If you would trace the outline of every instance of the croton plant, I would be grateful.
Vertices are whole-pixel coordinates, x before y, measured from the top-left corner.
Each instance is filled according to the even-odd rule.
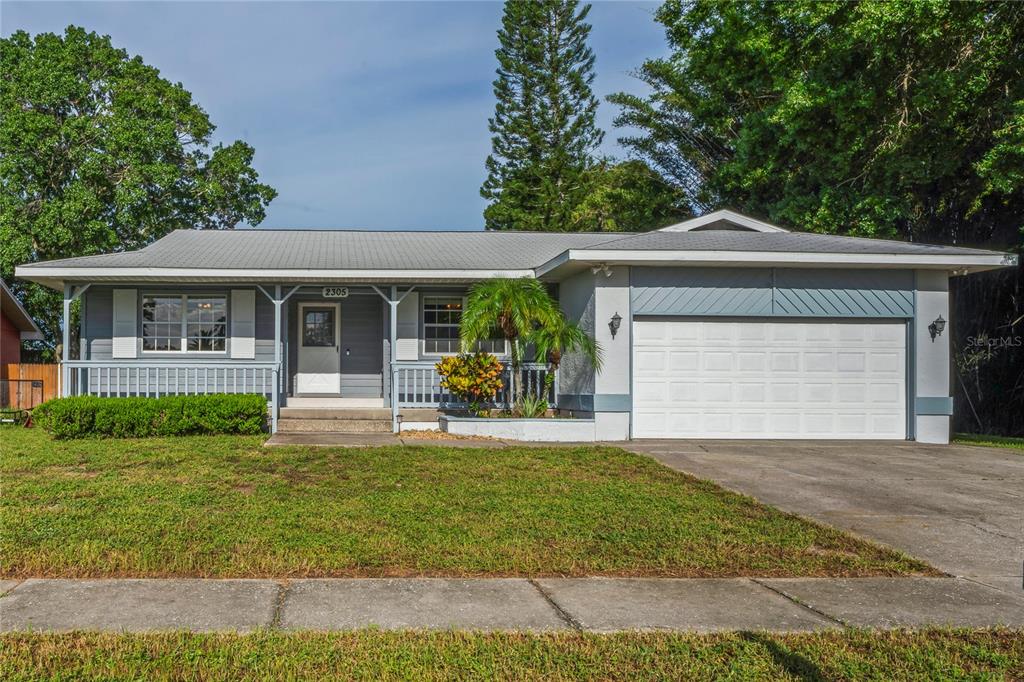
[[[493,355],[485,352],[476,352],[444,357],[435,366],[441,378],[440,384],[457,397],[467,402],[470,411],[477,416],[486,416],[489,410],[486,405],[493,402],[495,396],[503,387],[502,374],[505,366]]]

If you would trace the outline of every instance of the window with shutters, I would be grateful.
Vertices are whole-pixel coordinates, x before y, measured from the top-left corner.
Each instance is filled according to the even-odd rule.
[[[151,352],[187,352],[191,353],[222,352],[226,351],[227,325],[227,298],[223,295],[179,295],[156,294],[142,296],[142,328],[143,350]]]

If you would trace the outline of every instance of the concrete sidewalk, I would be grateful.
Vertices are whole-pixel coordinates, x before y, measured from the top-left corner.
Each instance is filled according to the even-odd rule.
[[[763,579],[504,578],[486,579],[407,578],[403,579],[337,579],[261,580],[145,579],[0,581],[0,631],[71,630],[147,631],[180,629],[198,631],[249,631],[259,628],[290,630],[339,630],[373,626],[386,629],[577,630],[596,632],[663,629],[707,632],[733,630],[805,631],[849,626],[887,628],[935,625],[1024,627],[1024,592],[1019,584],[994,586],[956,578]]]

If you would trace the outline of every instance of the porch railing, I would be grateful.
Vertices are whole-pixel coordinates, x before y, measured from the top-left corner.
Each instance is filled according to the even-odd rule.
[[[446,389],[441,387],[440,378],[434,362],[397,362],[394,366],[394,391],[397,398],[394,404],[400,407],[410,407],[439,408],[464,406],[464,402],[454,396]],[[541,395],[546,392],[549,405],[555,405],[558,378],[556,371],[553,385],[545,390],[545,378],[549,371],[547,365],[540,363],[524,363],[520,368],[523,394]],[[503,388],[497,395],[494,403],[498,406],[510,406],[511,369],[507,364],[503,376]]]
[[[224,393],[252,393],[265,395],[273,404],[277,396],[278,372],[275,363],[242,362],[204,363],[162,363],[138,361],[69,361],[64,363],[67,373],[66,395],[91,395],[109,397],[184,395]]]

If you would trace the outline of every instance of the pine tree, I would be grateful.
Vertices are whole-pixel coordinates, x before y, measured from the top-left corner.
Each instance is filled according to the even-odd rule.
[[[604,138],[594,121],[598,102],[590,89],[594,78],[594,55],[586,42],[592,27],[585,21],[591,5],[579,9],[578,0],[507,0],[499,36],[500,47],[496,52],[499,64],[493,90],[497,100],[494,117],[488,120],[492,136],[492,152],[486,162],[488,175],[480,194],[491,202],[484,212],[486,228],[544,231],[565,231],[579,228],[572,215],[587,194],[587,174],[595,162],[591,156]]]

